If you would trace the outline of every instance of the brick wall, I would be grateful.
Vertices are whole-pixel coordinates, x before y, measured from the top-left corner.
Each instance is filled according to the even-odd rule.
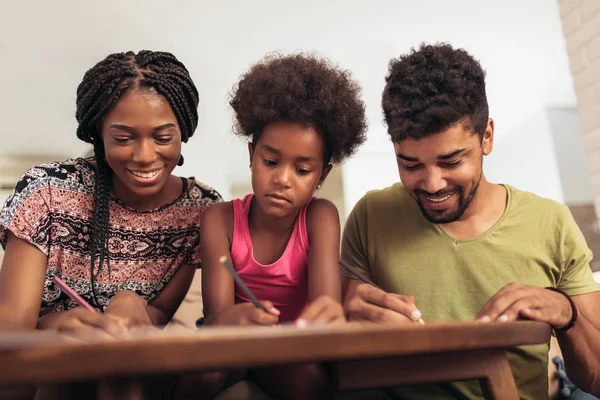
[[[594,253],[594,259],[591,266],[594,271],[600,271],[600,231],[598,223],[600,216],[600,0],[558,0],[563,32],[566,39],[568,57],[577,99],[577,108],[591,185],[594,202],[594,206],[584,206],[570,207],[575,219],[582,230],[590,247]]]
[[[577,98],[577,105],[581,129],[593,193],[596,216],[600,217],[600,0],[558,0],[563,31],[567,44],[567,50]]]

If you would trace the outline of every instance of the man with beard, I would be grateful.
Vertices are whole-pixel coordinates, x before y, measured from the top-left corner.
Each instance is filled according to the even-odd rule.
[[[382,190],[368,192],[356,205],[346,224],[342,245],[342,259],[371,278],[382,290],[360,282],[345,272],[344,295],[346,312],[351,321],[399,324],[427,320],[478,320],[482,322],[524,319],[546,322],[554,328],[572,380],[585,391],[600,393],[600,295],[589,265],[592,254],[567,207],[516,188],[488,182],[482,169],[482,159],[493,151],[494,121],[489,118],[483,71],[479,63],[465,51],[446,44],[427,45],[391,61],[383,95],[382,107],[396,155],[401,182]],[[508,353],[521,399],[547,399],[548,344],[518,347]],[[391,397],[405,399],[482,398],[478,382],[457,382],[446,384],[397,388],[389,391]]]

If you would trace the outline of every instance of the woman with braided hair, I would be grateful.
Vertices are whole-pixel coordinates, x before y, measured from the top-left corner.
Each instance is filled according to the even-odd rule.
[[[198,121],[198,92],[185,66],[170,53],[149,51],[111,54],[86,72],[77,90],[76,116],[78,138],[93,145],[95,156],[37,165],[26,172],[0,212],[0,243],[6,249],[0,275],[0,328],[78,330],[100,329],[108,331],[139,325],[164,325],[168,322],[185,296],[200,260],[200,216],[207,207],[222,200],[216,191],[192,178],[186,179],[171,174],[175,167],[182,164],[181,145],[193,135]],[[56,277],[60,278],[96,310],[79,307],[52,281]]]

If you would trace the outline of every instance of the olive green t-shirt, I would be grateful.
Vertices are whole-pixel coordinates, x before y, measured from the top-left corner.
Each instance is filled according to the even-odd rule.
[[[508,194],[506,210],[501,218],[489,230],[474,238],[459,240],[452,237],[439,225],[428,222],[422,214],[416,202],[399,182],[385,189],[368,192],[354,207],[344,229],[341,258],[357,268],[388,292],[413,295],[424,320],[472,320],[490,297],[508,283],[515,282],[543,287],[557,287],[574,296],[588,293],[598,290],[589,265],[593,255],[567,207],[548,199],[504,185]],[[521,398],[535,400],[547,398],[548,344],[531,346],[522,346],[509,351],[508,356]],[[387,391],[391,397],[399,399],[475,399],[483,397],[478,382],[472,381],[396,388]]]

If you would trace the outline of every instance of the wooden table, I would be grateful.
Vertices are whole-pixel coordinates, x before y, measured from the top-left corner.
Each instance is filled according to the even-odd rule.
[[[153,374],[312,362],[333,362],[336,366],[339,391],[345,391],[413,384],[475,379],[479,380],[488,398],[495,399],[518,399],[518,394],[504,350],[519,345],[547,343],[550,337],[550,327],[545,324],[525,321],[510,323],[477,323],[473,322],[417,324],[391,328],[374,326],[362,327],[350,324],[339,327],[313,327],[299,329],[292,326],[249,328],[203,328],[197,331],[137,333],[110,340],[95,338],[83,343],[51,332],[41,332],[0,334],[0,385],[33,382],[61,382]]]

